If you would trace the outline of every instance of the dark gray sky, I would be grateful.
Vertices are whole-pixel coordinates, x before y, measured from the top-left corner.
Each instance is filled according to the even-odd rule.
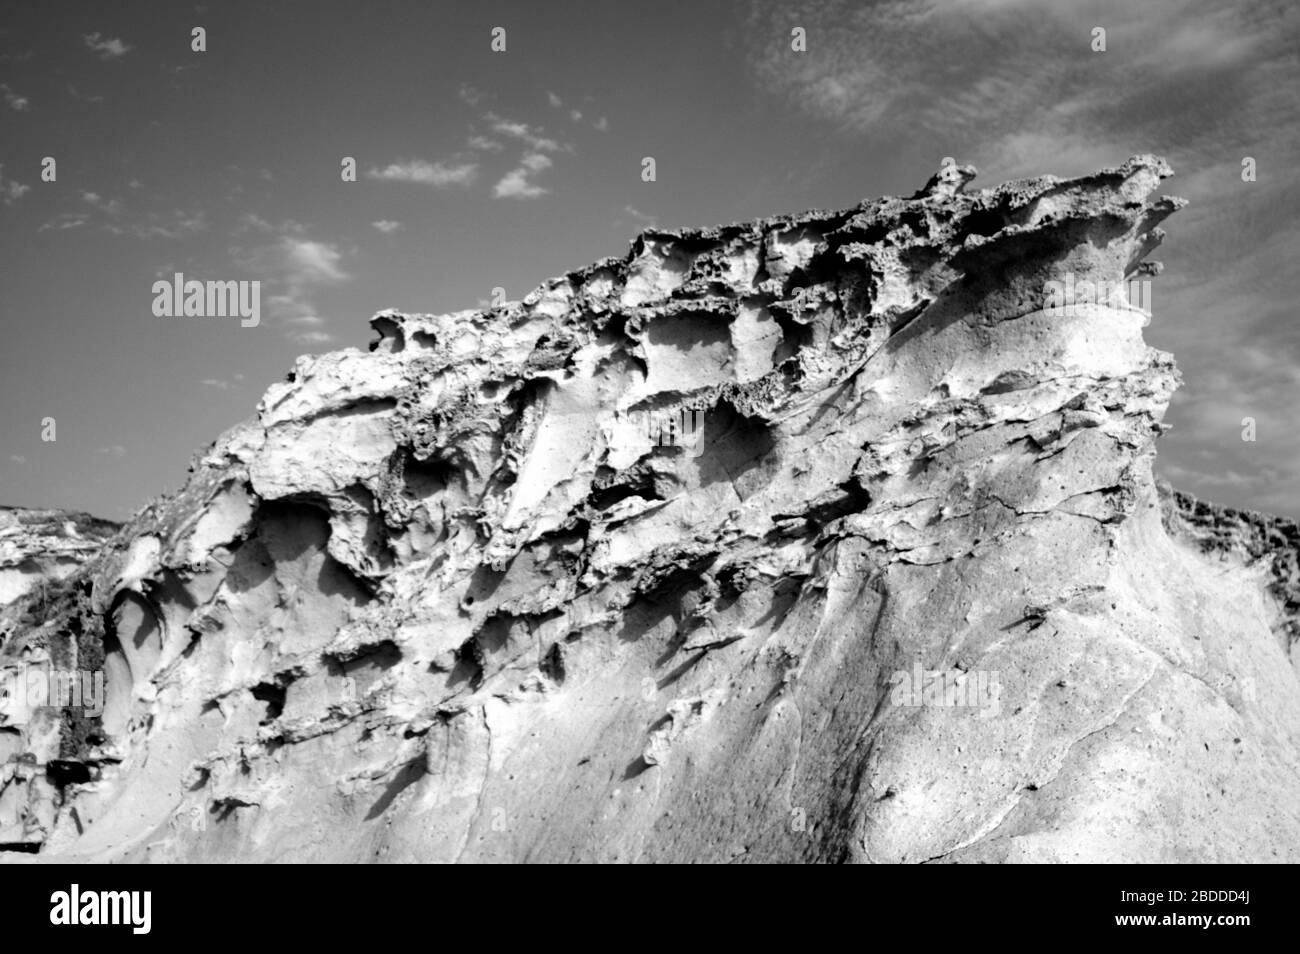
[[[916,190],[947,155],[980,167],[976,188],[1025,174],[1079,175],[1147,150],[1167,156],[1178,174],[1167,189],[1194,203],[1169,221],[1148,341],[1175,353],[1187,382],[1175,398],[1157,469],[1182,488],[1222,503],[1300,515],[1300,428],[1292,426],[1300,383],[1300,326],[1295,321],[1300,255],[1300,6],[1282,2],[1031,3],[1020,0],[914,0],[906,3],[584,2],[453,3],[305,0],[270,3],[2,2],[0,41],[0,504],[79,508],[121,520],[152,496],[180,485],[192,453],[246,415],[300,353],[366,345],[368,316],[385,306],[433,313],[479,306],[497,285],[517,299],[546,277],[624,250],[639,227],[705,225]],[[152,283],[178,270],[197,280],[262,280],[262,323],[154,317]],[[356,157],[358,182],[340,181],[342,157]],[[641,181],[641,157],[656,157],[657,182]],[[191,28],[206,28],[207,52],[191,51]],[[1256,418],[1258,441],[1242,442],[1242,417]],[[44,156],[57,159],[57,181],[40,181]],[[794,26],[807,30],[807,52],[790,50]],[[57,419],[57,442],[40,440],[44,417]],[[1256,159],[1257,182],[1241,181],[1241,160]],[[490,50],[492,28],[506,29],[506,52]],[[1093,52],[1093,28],[1106,29],[1106,52]]]

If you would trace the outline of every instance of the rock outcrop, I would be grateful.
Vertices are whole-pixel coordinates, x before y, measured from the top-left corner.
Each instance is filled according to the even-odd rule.
[[[625,255],[561,276],[502,309],[435,316],[379,313],[373,347],[301,359],[248,420],[199,455],[183,490],[144,509],[61,587],[37,623],[6,623],[0,665],[106,672],[104,711],[11,706],[0,734],[0,842],[26,850],[7,857],[145,861],[1293,861],[1300,857],[1300,696],[1293,656],[1295,527],[1245,515],[1214,518],[1152,480],[1155,441],[1178,375],[1172,359],[1142,341],[1149,314],[1121,295],[1044,300],[1047,286],[1095,289],[1153,275],[1161,221],[1182,203],[1154,192],[1171,171],[1162,159],[1145,155],[1083,179],[1036,178],[966,193],[971,167],[947,166],[918,194],[704,230],[643,232]]]
[[[0,607],[11,603],[31,590],[65,578],[101,549],[102,545],[118,528],[117,524],[78,512],[0,507]]]

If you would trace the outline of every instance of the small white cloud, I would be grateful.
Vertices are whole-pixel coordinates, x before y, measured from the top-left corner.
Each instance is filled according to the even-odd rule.
[[[476,106],[486,98],[487,94],[472,85],[464,82],[460,87],[458,93],[458,97],[469,106]]]
[[[102,37],[100,33],[94,32],[83,36],[83,40],[88,48],[100,54],[101,59],[110,60],[123,56],[133,48],[117,38]]]
[[[332,244],[288,236],[281,241],[285,252],[291,284],[299,284],[341,281],[349,276],[338,266],[342,255]]]
[[[548,190],[528,181],[529,170],[521,167],[509,172],[495,185],[493,195],[497,198],[513,198],[526,199],[535,198],[547,194]]]
[[[237,383],[243,381],[243,375],[239,373],[234,373],[231,381],[210,378],[201,380],[200,384],[204,386],[223,391],[229,390],[237,386]]]
[[[99,96],[85,95],[79,92],[75,86],[68,84],[67,88],[69,93],[75,99],[82,101],[95,103],[104,101],[104,96]]]
[[[467,163],[452,165],[415,159],[416,160],[399,160],[382,169],[372,167],[366,174],[368,178],[384,181],[417,183],[436,187],[465,186],[472,184],[477,175],[477,163]]]
[[[3,164],[0,164],[0,203],[7,205],[17,200],[30,190],[30,186],[22,184],[12,179],[6,179],[3,174]]]
[[[302,234],[305,230],[301,224],[292,219],[286,220],[277,225],[253,213],[244,213],[239,219],[241,230],[249,229],[270,234]]]
[[[484,151],[498,151],[504,148],[500,142],[481,135],[471,135],[467,141],[468,146],[472,149]]]
[[[539,130],[535,130],[526,123],[507,119],[490,112],[485,115],[485,120],[491,124],[491,129],[498,134],[519,140],[525,143],[534,151],[547,151],[551,152],[560,151],[562,147],[556,140],[542,135]]]
[[[381,220],[383,219],[369,223],[376,229],[387,236],[403,228],[402,223],[394,220]]]
[[[9,455],[9,460],[20,464],[24,464],[27,462],[27,458],[24,456],[15,454]]]
[[[111,216],[119,215],[123,210],[123,205],[120,201],[115,199],[110,200],[105,199],[95,192],[83,191],[82,196],[83,201],[100,211]]]
[[[0,91],[3,95],[4,100],[7,107],[16,111],[22,111],[27,109],[29,105],[28,98],[15,92],[6,84],[0,84]]]
[[[556,108],[560,108],[563,104],[561,98],[553,92],[548,91],[547,94],[548,101],[551,107]]]
[[[607,119],[602,116],[593,124],[594,128],[598,131],[604,132],[608,130],[609,126]]]
[[[631,205],[624,206],[624,212],[633,218],[638,225],[644,227],[655,227],[658,223],[658,217],[650,214],[643,213]]]
[[[291,336],[292,340],[304,344],[320,344],[335,341],[334,336],[328,333],[318,332],[302,332]]]
[[[535,172],[542,171],[553,166],[552,160],[548,157],[539,153],[531,153],[525,155],[521,161],[522,165],[529,170]]]
[[[528,152],[520,160],[520,165],[506,174],[494,187],[493,193],[496,198],[532,199],[546,194],[550,191],[529,180],[531,176],[551,168],[553,163],[550,157],[540,152]]]
[[[86,224],[90,217],[88,213],[61,213],[53,219],[43,224],[38,228],[38,232],[50,230],[59,231],[78,228]]]
[[[582,120],[583,116],[582,112],[576,109],[572,109],[569,114],[570,118],[573,122],[578,122]]]
[[[124,457],[127,453],[126,448],[121,445],[113,445],[100,448],[95,452],[115,458],[119,458]]]

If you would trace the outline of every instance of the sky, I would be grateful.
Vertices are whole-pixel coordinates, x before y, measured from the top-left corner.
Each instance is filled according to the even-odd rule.
[[[1192,202],[1168,221],[1147,341],[1175,354],[1186,381],[1171,404],[1156,470],[1179,488],[1222,504],[1300,517],[1300,428],[1292,427],[1300,384],[1300,178],[1300,6],[1288,2],[913,0],[904,3],[579,0],[504,3],[301,0],[191,3],[0,1],[0,505],[76,508],[118,521],[184,481],[191,455],[254,411],[261,394],[303,354],[368,345],[368,317],[384,308],[439,313],[486,305],[497,286],[515,300],[549,277],[625,250],[640,228],[702,226],[916,191],[948,155],[981,171],[971,189],[1030,174],[1082,175],[1145,151],[1166,156],[1177,174],[1165,189]],[[155,316],[154,283],[178,273],[202,281],[261,281],[261,322]],[[641,179],[645,156],[655,157],[656,181]],[[344,157],[355,159],[356,181],[342,181]],[[1242,181],[1245,158],[1254,159],[1255,181]],[[791,49],[796,27],[806,35],[806,50]],[[1243,440],[1243,419],[1253,418],[1255,441]],[[56,160],[53,182],[41,175],[46,157]]]

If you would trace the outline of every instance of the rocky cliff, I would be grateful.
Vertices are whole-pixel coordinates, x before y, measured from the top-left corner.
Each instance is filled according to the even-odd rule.
[[[627,254],[563,275],[502,309],[435,316],[379,313],[372,347],[301,359],[246,421],[198,456],[184,490],[143,510],[32,614],[4,617],[0,666],[105,672],[103,709],[9,705],[0,745],[0,857],[154,861],[1293,861],[1300,857],[1300,694],[1294,662],[1296,527],[1204,507],[1153,482],[1154,445],[1178,377],[1172,358],[1142,342],[1150,314],[1123,295],[1094,294],[1158,272],[1146,259],[1181,200],[1154,194],[1171,171],[1162,159],[1142,156],[1083,179],[1034,178],[967,193],[974,169],[948,164],[918,194],[704,230],[643,232]]]

